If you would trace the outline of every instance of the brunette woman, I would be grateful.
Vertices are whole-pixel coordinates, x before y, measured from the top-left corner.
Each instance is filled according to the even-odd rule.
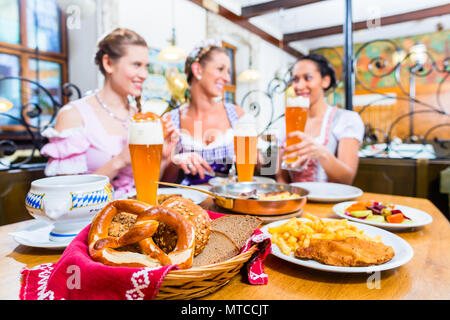
[[[277,180],[282,183],[312,181],[326,181],[347,184],[351,184],[356,174],[358,166],[358,152],[364,133],[364,125],[358,113],[333,106],[329,106],[325,100],[325,92],[336,86],[336,78],[334,69],[326,58],[318,54],[310,54],[299,59],[292,68],[292,86],[297,96],[302,96],[309,99],[310,105],[306,125],[305,132],[295,131],[286,138],[300,138],[301,142],[291,146],[281,148],[281,160],[298,158],[290,166],[293,170],[279,170],[277,174]]]

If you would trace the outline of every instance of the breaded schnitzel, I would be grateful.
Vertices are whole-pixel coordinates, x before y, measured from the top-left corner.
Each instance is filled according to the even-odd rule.
[[[395,255],[394,250],[390,247],[378,242],[368,241],[354,237],[350,237],[342,240],[311,239],[309,247],[303,248],[298,248],[295,253],[295,257],[303,259],[312,259],[324,264],[336,266],[353,267],[359,267],[382,264],[392,259]]]

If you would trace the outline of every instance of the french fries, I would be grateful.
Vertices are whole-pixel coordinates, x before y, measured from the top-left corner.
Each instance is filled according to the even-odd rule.
[[[277,245],[284,254],[290,255],[296,251],[300,247],[308,247],[311,239],[343,240],[349,237],[355,237],[369,241],[377,242],[381,242],[381,236],[371,237],[365,235],[363,231],[348,223],[348,219],[336,219],[324,220],[308,213],[306,213],[302,216],[308,220],[304,221],[296,218],[291,218],[289,221],[282,225],[275,227],[268,228],[268,232],[272,235],[271,239],[273,243]]]

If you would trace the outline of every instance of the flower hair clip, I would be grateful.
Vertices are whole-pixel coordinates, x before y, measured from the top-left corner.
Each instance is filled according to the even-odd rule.
[[[222,42],[216,39],[206,39],[208,40],[204,40],[198,45],[189,53],[188,57],[191,58],[191,61],[194,61],[198,59],[202,50],[207,48],[208,47],[216,46],[218,47],[222,47]]]

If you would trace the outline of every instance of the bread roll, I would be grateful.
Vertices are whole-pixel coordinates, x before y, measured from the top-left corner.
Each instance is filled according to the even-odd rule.
[[[178,196],[176,197],[171,197],[163,202],[161,206],[174,210],[186,217],[193,225],[195,232],[195,247],[194,256],[198,255],[204,248],[209,241],[211,224],[211,220],[207,212],[198,205],[192,202],[192,200],[183,198]],[[177,240],[177,236],[173,229],[161,222],[153,238],[155,242],[163,251],[168,252],[172,251],[175,248]]]

